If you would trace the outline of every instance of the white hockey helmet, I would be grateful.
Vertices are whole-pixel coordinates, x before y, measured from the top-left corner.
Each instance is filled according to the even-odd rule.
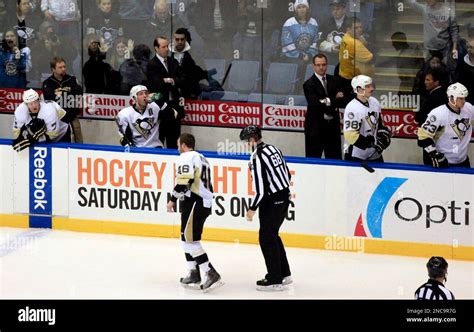
[[[136,85],[132,87],[130,91],[130,97],[134,100],[136,100],[138,93],[142,91],[148,91],[148,88],[146,86],[142,85]]]
[[[454,103],[456,103],[458,97],[459,98],[466,98],[468,95],[468,90],[463,84],[459,83],[455,83],[450,85],[447,89],[447,95],[449,99],[452,97],[454,98]]]
[[[39,100],[39,95],[35,90],[31,89],[27,90],[23,93],[23,102],[27,104],[33,102],[37,100]]]
[[[358,75],[354,77],[351,82],[351,85],[353,89],[356,94],[358,93],[357,90],[359,86],[362,90],[365,90],[366,86],[372,84],[372,78],[368,76],[364,75]]]

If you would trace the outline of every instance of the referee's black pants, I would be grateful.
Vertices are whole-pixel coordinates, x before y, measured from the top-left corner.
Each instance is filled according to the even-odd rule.
[[[260,205],[259,210],[260,227],[259,234],[259,242],[265,261],[268,273],[265,277],[269,282],[276,283],[281,283],[283,278],[291,275],[289,264],[287,258],[285,249],[282,241],[278,234],[281,226],[286,216],[290,202],[289,196],[290,192],[286,189],[265,197]]]

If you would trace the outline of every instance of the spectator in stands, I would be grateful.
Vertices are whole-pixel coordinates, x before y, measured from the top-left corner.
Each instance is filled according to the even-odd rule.
[[[77,143],[83,143],[82,131],[79,120],[77,117],[82,111],[82,88],[75,77],[67,74],[66,67],[66,61],[62,58],[56,57],[51,60],[50,64],[52,75],[43,82],[43,87],[44,99],[54,101],[60,105],[67,113],[60,120],[66,123],[70,123],[74,136],[74,141]]]
[[[442,54],[439,52],[434,52],[432,57],[428,61],[423,68],[418,71],[416,76],[414,86],[412,92],[413,94],[417,94],[423,97],[427,95],[427,91],[424,83],[426,74],[429,69],[436,69],[440,71],[440,77],[441,81],[440,82],[442,86],[447,86],[451,83],[450,76],[447,69],[446,65],[442,61]]]
[[[32,46],[37,33],[37,31],[41,22],[41,18],[37,15],[32,13],[31,4],[29,0],[16,0],[16,12],[12,11],[7,15],[2,20],[1,26],[5,28],[4,30],[11,29],[15,31],[18,36],[18,42],[20,49],[28,45]]]
[[[38,81],[43,82],[50,74],[50,59],[54,58],[67,50],[65,47],[61,47],[62,43],[54,28],[50,22],[46,21],[39,26],[38,40],[32,48],[32,52],[35,56],[35,65],[33,69],[33,78]]]
[[[5,38],[1,40],[0,55],[0,87],[11,88],[26,88],[26,77],[25,70],[27,66],[28,55],[18,47],[18,40],[15,31],[10,30],[5,33]]]
[[[180,134],[181,128],[181,119],[184,118],[184,105],[179,88],[182,84],[182,76],[179,64],[177,60],[169,56],[169,42],[166,37],[160,36],[155,39],[154,43],[154,47],[156,54],[149,62],[147,68],[148,87],[149,91],[156,92],[160,92],[163,96],[165,102],[178,111],[179,115],[176,119],[168,121],[162,121],[160,124],[160,141],[169,148],[177,149],[177,140]]]
[[[191,46],[188,40],[190,40],[191,36],[188,30],[184,28],[178,28],[174,34],[174,42],[170,44],[172,55],[172,57],[178,61],[182,75],[184,79],[180,87],[184,98],[197,99],[201,93],[201,88],[199,82],[200,81],[208,78],[208,71],[202,69],[201,67],[197,66],[189,51],[191,50]]]
[[[352,78],[359,75],[373,76],[374,70],[373,60],[374,56],[367,46],[367,42],[363,35],[363,28],[362,23],[359,19],[354,18],[346,31],[340,46],[339,57],[339,75],[346,94],[350,94],[352,90],[351,83]]]
[[[458,82],[466,86],[466,87],[470,93],[466,99],[466,100],[472,104],[474,104],[474,34],[466,39],[467,53],[463,58],[463,62],[458,66],[457,71]]]
[[[146,74],[149,61],[151,57],[151,51],[149,47],[145,44],[141,44],[133,47],[133,57],[124,61],[119,69],[120,74],[122,78],[121,89],[121,94],[125,95],[129,94],[132,87],[136,85],[147,85],[147,78]]]
[[[120,17],[112,11],[112,4],[111,0],[97,0],[97,4],[99,10],[94,13],[95,14],[86,20],[87,29],[86,34],[96,34],[103,39],[109,48],[113,46],[114,41],[118,38],[123,36],[123,32],[122,21]]]
[[[147,44],[150,40],[154,40],[158,36],[162,36],[171,37],[173,27],[181,27],[185,26],[184,22],[177,16],[172,16],[171,11],[170,4],[165,0],[155,0],[154,11],[152,19],[148,23],[146,28],[147,34],[146,40]]]
[[[322,38],[323,40],[320,45],[320,51],[324,52],[328,58],[329,62],[335,64],[339,62],[339,53],[340,45],[348,27],[350,21],[346,14],[346,0],[332,0],[329,5],[331,8],[331,17],[322,22],[320,27],[322,32]]]
[[[81,18],[80,9],[76,0],[41,0],[41,10],[48,21],[52,23],[57,33],[61,36],[63,41],[67,41],[75,44],[79,44],[80,36],[79,22]]]
[[[132,38],[137,44],[150,42],[146,40],[147,34],[147,23],[152,18],[155,0],[120,0],[119,15],[123,21],[123,26],[126,32],[127,37]]]
[[[19,37],[17,31],[13,30],[10,30],[5,33],[5,39],[8,45],[17,45],[20,50],[20,53],[25,55],[26,59],[26,65],[25,69],[21,71],[21,74],[24,75],[25,83],[26,81],[26,74],[30,72],[32,69],[32,65],[31,52],[30,48],[26,46],[26,44],[23,39]]]
[[[435,51],[441,52],[449,71],[454,71],[456,68],[456,63],[459,35],[459,27],[456,21],[454,9],[445,4],[443,0],[427,0],[426,5],[420,4],[415,0],[405,0],[414,10],[423,15],[424,46],[432,56]]]
[[[395,32],[391,37],[393,48],[398,52],[396,57],[395,57],[397,69],[400,81],[400,85],[398,93],[399,95],[406,94],[410,93],[414,83],[414,78],[407,74],[407,71],[412,68],[419,68],[423,66],[423,56],[421,51],[417,48],[414,49],[407,41],[406,34],[402,32]]]
[[[240,51],[240,59],[245,60],[260,60],[262,56],[262,49],[254,46],[260,44],[262,39],[262,24],[261,9],[257,5],[257,0],[240,0],[238,7],[239,28],[233,39],[233,48]]]
[[[85,47],[87,47],[89,58],[85,63],[83,69],[84,83],[87,93],[110,94],[118,94],[120,90],[120,85],[121,81],[120,74],[111,67],[108,63],[104,62],[108,49],[107,45],[95,34],[86,35],[86,42]]]
[[[317,54],[318,49],[317,44],[319,37],[319,26],[315,19],[310,17],[309,5],[307,0],[295,0],[294,5],[295,13],[294,17],[288,19],[284,24],[282,30],[281,42],[282,44],[282,55],[291,59],[299,59],[306,63],[310,63],[311,59]]]
[[[130,39],[127,41],[124,37],[120,37],[115,40],[113,47],[109,50],[110,56],[108,56],[108,62],[114,70],[119,70],[119,69],[123,62],[132,57],[133,48],[135,43]]]
[[[238,0],[197,0],[190,7],[188,11],[188,17],[190,24],[194,26],[197,32],[204,40],[205,47],[204,48],[206,58],[233,58],[232,39],[238,28]]]

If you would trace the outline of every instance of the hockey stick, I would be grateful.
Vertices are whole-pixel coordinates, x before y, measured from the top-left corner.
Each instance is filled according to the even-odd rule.
[[[221,84],[221,87],[223,87],[227,79],[229,74],[232,67],[232,63],[230,63],[226,71],[225,75]]]
[[[368,160],[369,162],[371,157],[372,158],[376,153],[377,155],[377,151],[374,151],[368,158],[360,163],[361,168],[362,167],[370,173],[374,173],[375,171],[375,169],[368,165]],[[404,125],[403,123],[396,127],[391,136],[393,137],[393,135],[399,132]]]
[[[134,142],[130,142],[128,138],[125,134],[122,127],[121,128],[120,122],[118,116],[114,117],[114,120],[117,125],[118,129],[120,133],[123,137],[125,139],[129,142],[128,143],[124,148],[124,152],[130,152],[130,147],[135,145],[132,143]]]

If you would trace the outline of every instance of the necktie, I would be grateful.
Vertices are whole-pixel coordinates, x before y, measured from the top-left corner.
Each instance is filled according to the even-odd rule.
[[[326,77],[324,76],[323,75],[322,80],[324,89],[326,93],[326,95],[328,94],[327,87]]]
[[[164,65],[167,72],[170,71],[168,69],[167,58],[164,58]]]

